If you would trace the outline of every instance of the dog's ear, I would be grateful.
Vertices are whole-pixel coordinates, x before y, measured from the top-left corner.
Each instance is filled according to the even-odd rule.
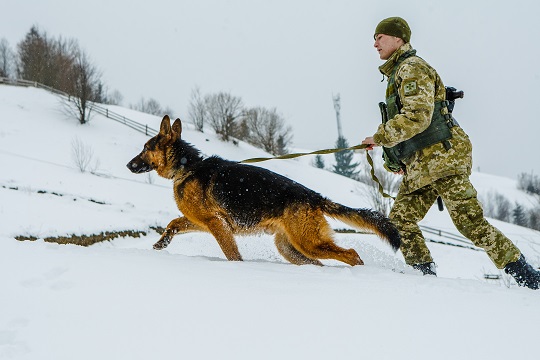
[[[173,136],[179,138],[181,137],[182,130],[182,126],[181,121],[178,117],[174,122],[172,126],[172,128]]]
[[[162,120],[160,127],[160,133],[164,135],[168,135],[171,131],[170,119],[168,115],[165,115]]]

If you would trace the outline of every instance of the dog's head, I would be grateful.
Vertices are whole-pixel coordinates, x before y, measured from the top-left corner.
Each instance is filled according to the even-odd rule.
[[[165,115],[161,123],[159,133],[155,136],[146,142],[141,153],[132,159],[127,165],[128,169],[132,172],[138,174],[148,172],[154,170],[162,177],[170,178],[171,168],[172,164],[168,155],[168,151],[173,143],[177,141],[181,137],[182,127],[180,119],[176,119],[171,127],[169,115]]]

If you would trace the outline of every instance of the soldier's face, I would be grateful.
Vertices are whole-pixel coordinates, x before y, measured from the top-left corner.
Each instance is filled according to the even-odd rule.
[[[404,44],[403,40],[400,38],[388,35],[382,34],[377,34],[375,37],[375,41],[374,46],[377,50],[379,54],[381,60],[385,60],[389,59],[392,54]]]

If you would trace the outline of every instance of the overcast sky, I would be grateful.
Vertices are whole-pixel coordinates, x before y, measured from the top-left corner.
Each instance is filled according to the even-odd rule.
[[[535,155],[539,152],[540,117],[535,107],[540,101],[539,47],[536,43],[540,33],[539,2],[535,0],[493,1],[437,1],[281,0],[193,0],[163,1],[115,0],[83,2],[68,0],[1,0],[0,38],[6,38],[14,49],[34,24],[50,36],[76,39],[102,73],[102,79],[111,91],[118,90],[124,97],[123,105],[136,104],[142,97],[157,99],[163,106],[172,108],[179,117],[187,118],[187,106],[192,89],[198,86],[203,94],[224,91],[242,98],[246,106],[276,107],[293,129],[295,146],[308,149],[333,148],[338,137],[332,95],[341,94],[342,126],[350,145],[359,144],[364,137],[372,135],[380,121],[377,103],[384,99],[385,84],[377,68],[381,63],[373,46],[373,31],[379,20],[391,16],[404,16],[412,29],[412,44],[421,56],[437,69],[445,84],[465,90],[465,98],[456,105],[455,116],[473,140],[475,170],[514,178],[521,172],[540,174],[540,162]]]

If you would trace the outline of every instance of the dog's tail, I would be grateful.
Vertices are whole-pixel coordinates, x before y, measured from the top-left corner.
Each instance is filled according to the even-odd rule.
[[[323,206],[323,210],[326,215],[347,224],[360,230],[368,230],[373,232],[390,244],[394,251],[398,250],[401,243],[401,239],[398,230],[395,225],[391,222],[389,218],[385,216],[380,212],[368,209],[356,209],[347,207],[343,205],[326,200]]]

